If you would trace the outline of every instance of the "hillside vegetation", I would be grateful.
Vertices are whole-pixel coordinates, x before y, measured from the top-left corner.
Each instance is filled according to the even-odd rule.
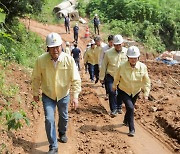
[[[25,125],[31,123],[27,114],[32,115],[32,111],[28,108],[37,108],[37,103],[29,101],[31,98],[30,82],[29,73],[25,73],[26,71],[21,68],[21,65],[25,66],[27,68],[32,68],[35,60],[46,48],[44,41],[40,37],[26,29],[24,25],[19,22],[19,18],[32,18],[44,23],[58,23],[59,21],[53,13],[52,11],[54,6],[61,2],[61,0],[25,0],[21,1],[17,0],[1,0],[0,3],[0,136],[4,139],[0,141],[0,154],[5,148],[8,152],[8,144],[13,144],[14,142],[10,143],[8,139],[13,135],[9,132],[13,130],[17,131]],[[180,0],[170,0],[172,1],[164,0],[91,0],[86,4],[84,0],[79,0],[79,5],[78,7],[82,16],[88,16],[91,20],[96,12],[99,15],[103,28],[102,30],[108,34],[115,34],[119,33],[126,36],[133,38],[140,42],[143,42],[150,49],[160,52],[166,49],[179,50],[180,46]],[[14,72],[19,72],[21,72],[21,78],[17,75],[16,77]],[[26,82],[25,90],[20,86]],[[20,67],[14,63],[14,62],[20,64]],[[1,136],[7,136],[5,138]],[[9,135],[8,137],[5,132]]]
[[[158,52],[161,52],[167,49],[170,50],[179,50],[180,48],[180,1],[178,0],[129,0],[91,0],[87,2],[80,0],[79,7],[80,12],[82,16],[88,15],[92,19],[95,13],[99,14],[100,19],[103,24],[103,30],[112,34],[116,34],[119,33],[126,36],[133,38],[140,42],[143,42],[145,46],[147,46],[150,50],[154,50]]]

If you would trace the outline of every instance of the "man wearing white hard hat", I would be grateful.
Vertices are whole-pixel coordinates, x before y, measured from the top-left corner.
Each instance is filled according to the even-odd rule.
[[[84,58],[86,53],[91,47],[91,43],[88,43],[86,48],[84,52],[83,58]],[[86,74],[88,70],[88,66],[87,63],[88,62],[84,63],[85,68],[85,72]]]
[[[108,50],[105,55],[101,66],[100,73],[100,82],[103,83],[104,83],[104,78],[106,84],[107,92],[109,95],[109,102],[111,113],[111,117],[115,117],[117,114],[117,113],[121,114],[122,112],[122,100],[121,100],[115,96],[117,92],[112,90],[112,86],[114,79],[114,75],[121,63],[127,61],[127,55],[126,57],[127,49],[128,48],[123,47],[123,43],[124,41],[122,36],[120,35],[115,35],[113,39],[113,41],[114,47]]]
[[[45,127],[47,136],[49,143],[49,154],[58,154],[58,144],[57,140],[55,118],[54,119],[56,107],[57,105],[59,118],[58,125],[59,141],[63,143],[67,143],[67,137],[66,135],[68,119],[68,104],[70,100],[69,92],[70,90],[70,86],[72,86],[73,98],[72,102],[75,109],[78,107],[78,96],[81,90],[81,79],[74,60],[69,54],[62,52],[61,48],[62,40],[60,35],[56,33],[50,33],[46,38],[46,44],[49,51],[38,57],[35,64],[32,75],[32,82],[33,98],[35,102],[39,102],[39,91],[41,87],[42,93],[42,99],[45,117]]]
[[[66,47],[64,51],[66,53],[70,55],[71,55],[70,44],[69,42],[66,42]]]
[[[139,94],[143,88],[144,93],[144,100],[147,100],[150,90],[150,81],[146,65],[140,62],[139,60],[140,52],[137,46],[131,46],[130,48],[129,46],[127,53],[128,61],[121,65],[120,66],[116,72],[115,76],[114,77],[113,89],[115,90],[118,85],[118,96],[116,97],[121,97],[121,98],[125,104],[126,108],[126,112],[124,118],[124,122],[123,120],[124,125],[129,126],[129,131],[128,136],[132,136],[133,137],[135,133],[134,120],[134,109],[135,103]]]
[[[84,64],[86,64],[87,62],[88,68],[88,69],[90,77],[91,82],[94,82],[94,70],[95,60],[94,56],[95,50],[95,42],[93,39],[91,42],[91,47],[89,48],[84,56]]]

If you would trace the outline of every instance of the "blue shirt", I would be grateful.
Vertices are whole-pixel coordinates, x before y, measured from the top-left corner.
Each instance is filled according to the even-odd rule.
[[[79,27],[78,26],[74,26],[73,31],[74,29],[74,33],[78,34]]]
[[[76,46],[72,51],[71,53],[72,53],[74,59],[79,59],[80,53],[81,53],[80,48],[79,50]]]

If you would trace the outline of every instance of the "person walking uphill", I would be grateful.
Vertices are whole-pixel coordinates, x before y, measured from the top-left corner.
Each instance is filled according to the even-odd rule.
[[[68,42],[66,42],[66,46],[64,52],[70,55],[71,55],[70,47],[70,43]]]
[[[96,84],[99,80],[99,62],[100,56],[102,52],[101,42],[101,38],[99,37],[95,37],[94,39],[96,46],[94,52],[94,60],[95,58],[94,67],[94,74],[96,78],[95,83]]]
[[[134,121],[134,109],[135,103],[139,94],[142,88],[144,91],[144,100],[147,100],[150,90],[150,81],[146,65],[140,62],[139,61],[140,52],[138,48],[135,46],[131,46],[130,48],[129,46],[127,53],[128,61],[121,65],[120,66],[117,71],[114,78],[113,89],[115,90],[118,84],[118,96],[116,97],[121,97],[121,98],[125,104],[126,108],[126,111],[123,123],[128,126],[129,126],[129,131],[128,136],[134,136],[135,132]]]
[[[99,29],[100,21],[97,14],[95,14],[95,16],[93,20],[94,26],[94,30],[96,35],[96,30],[98,35],[99,35]]]
[[[69,33],[70,35],[70,18],[66,15],[64,19],[64,23],[66,32],[66,34]]]
[[[67,141],[66,130],[67,132],[68,114],[68,105],[70,98],[69,93],[70,89],[70,85],[72,86],[73,98],[72,102],[75,110],[78,106],[78,95],[81,90],[81,81],[80,76],[73,58],[68,54],[62,52],[61,48],[62,40],[60,35],[56,33],[50,33],[46,38],[46,44],[48,48],[48,52],[47,52],[37,58],[35,65],[32,75],[32,83],[33,97],[35,102],[39,102],[39,90],[41,86],[42,92],[42,99],[45,117],[45,127],[48,140],[49,144],[49,150],[48,154],[58,154],[58,147],[55,123],[55,117],[54,119],[56,107],[57,105],[59,118],[58,125],[58,130],[60,142],[66,143]]]
[[[113,48],[113,40],[114,36],[113,35],[109,35],[108,38],[108,44],[107,44],[104,46],[99,59],[99,67],[101,70],[101,66],[106,52],[110,50],[109,49]],[[108,93],[106,83],[106,79],[104,79],[104,83],[102,83],[102,86],[103,88],[105,84],[105,88],[106,94],[105,100],[108,100]]]
[[[84,56],[84,64],[86,64],[87,62],[88,68],[88,69],[90,77],[91,82],[94,82],[94,66],[95,62],[94,55],[95,43],[93,39],[91,42],[91,47],[89,48]]]
[[[73,28],[74,34],[74,40],[77,44],[78,42],[78,33],[79,29],[78,24],[77,22],[76,24]]]
[[[78,47],[77,49],[77,44],[74,44],[74,48],[71,53],[75,61],[76,65],[77,66],[79,71],[81,70],[80,65],[80,61],[81,51]]]
[[[100,71],[100,82],[103,83],[104,83],[104,79],[106,80],[107,92],[109,95],[109,102],[111,113],[111,117],[115,117],[117,114],[117,113],[121,114],[122,112],[122,100],[116,97],[116,93],[118,92],[112,90],[112,86],[114,79],[114,75],[121,63],[127,61],[127,55],[126,57],[127,49],[123,47],[123,37],[120,35],[115,35],[113,40],[114,48],[112,48],[108,51],[106,52]]]

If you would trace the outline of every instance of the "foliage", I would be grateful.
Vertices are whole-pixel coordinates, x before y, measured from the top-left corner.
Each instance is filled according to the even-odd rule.
[[[77,6],[79,13],[79,14],[81,17],[85,17],[86,15],[86,8],[87,2],[83,0],[79,0],[78,6]]]
[[[15,18],[13,17],[21,17],[25,14],[31,13],[38,14],[41,10],[42,6],[44,2],[44,0],[21,0],[23,1],[15,0],[10,0],[12,1],[6,0],[1,0],[0,4],[0,8],[4,10],[4,11],[7,15],[6,20],[6,22],[11,23],[12,23],[13,20],[11,20]]]
[[[5,22],[6,14],[2,12],[4,11],[0,8],[0,23],[4,23]]]
[[[170,0],[172,1],[164,0],[110,0],[112,1],[104,0],[91,0],[85,9],[83,4],[78,5],[84,7],[79,8],[84,10],[91,19],[92,19],[96,12],[99,16],[102,24],[104,22],[106,27],[110,33],[117,34],[121,33],[122,34],[129,37],[135,37],[142,42],[151,49],[153,49],[159,52],[163,51],[166,48],[172,50],[179,50],[180,48],[180,1],[176,0]]]
[[[10,106],[11,103],[7,102],[7,103],[4,107],[0,114],[0,119],[5,119],[5,122],[4,120],[0,120],[4,122],[3,124],[7,125],[8,132],[10,130],[17,130],[22,128],[24,123],[24,122],[28,125],[30,124],[29,119],[27,117],[25,112],[21,109],[18,111],[13,111]]]
[[[22,110],[16,112],[12,111],[12,108],[11,110],[10,108],[6,110],[5,109],[4,114],[6,118],[6,122],[7,120],[6,124],[8,128],[8,130],[14,129],[15,130],[21,129],[23,127],[23,123],[22,120],[24,120],[27,125],[31,124],[29,123],[29,119],[26,117],[26,113]]]
[[[60,21],[55,15],[53,11],[53,8],[60,3],[61,3],[62,0],[55,0],[51,1],[49,0],[45,0],[45,2],[43,6],[42,7],[41,13],[37,14],[33,14],[32,17],[33,18],[38,21],[41,22],[45,23],[49,23],[53,24],[55,23],[59,23]]]
[[[11,61],[16,61],[19,63],[29,67],[33,67],[35,59],[37,58],[37,56],[41,54],[44,50],[43,51],[44,45],[44,41],[38,36],[31,32],[27,32],[26,28],[21,24],[17,22],[12,26],[11,25],[11,30],[14,32],[11,35],[4,32],[0,32],[0,37],[1,41],[0,46],[0,56],[1,64],[3,61],[5,66],[6,64],[4,63]]]
[[[21,109],[17,111],[13,111],[11,108],[11,103],[9,102],[5,102],[5,104],[1,104],[3,107],[3,108],[0,112],[0,120],[3,124],[7,125],[8,130],[15,129],[15,130],[20,129],[23,127],[23,122],[24,120],[26,124],[29,125],[29,120],[26,116],[26,113]],[[18,86],[12,84],[9,86],[8,87],[6,83],[5,85],[5,74],[3,70],[1,70],[0,73],[0,87],[1,95],[4,97],[10,97],[14,98],[18,93],[19,95],[19,90]]]

